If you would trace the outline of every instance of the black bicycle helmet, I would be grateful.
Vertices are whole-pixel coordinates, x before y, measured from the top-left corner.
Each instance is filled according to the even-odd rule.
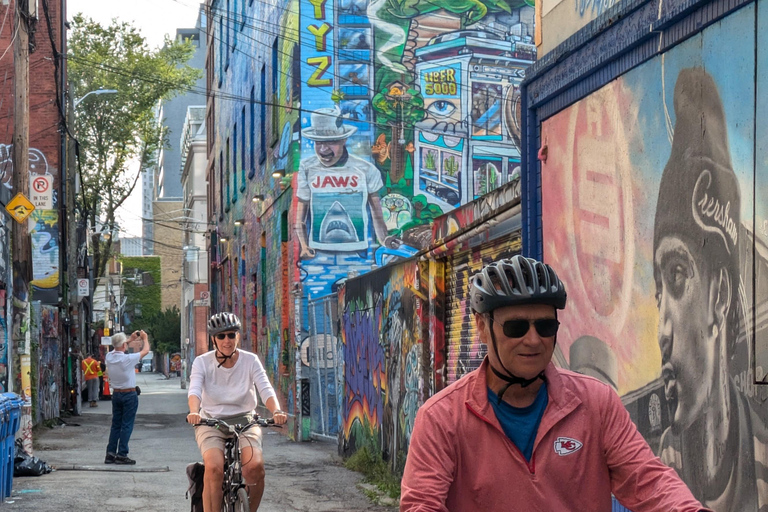
[[[472,277],[470,295],[471,307],[476,312],[482,314],[507,306],[534,304],[547,304],[559,309],[565,309],[567,295],[563,284],[553,269],[548,265],[537,260],[519,255],[510,258],[499,260],[488,265]]]
[[[214,336],[222,332],[229,331],[241,331],[241,322],[235,314],[226,312],[223,312],[212,315],[208,322],[208,334]]]

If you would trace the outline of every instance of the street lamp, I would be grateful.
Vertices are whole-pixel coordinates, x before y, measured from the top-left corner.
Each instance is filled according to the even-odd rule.
[[[97,89],[99,90],[90,91],[80,98],[74,101],[74,107],[76,107],[87,97],[92,94],[100,95],[101,94],[117,94],[118,92],[117,90],[109,89]]]

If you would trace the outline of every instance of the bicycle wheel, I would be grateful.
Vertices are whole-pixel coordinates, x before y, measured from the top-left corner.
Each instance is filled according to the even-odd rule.
[[[234,512],[249,512],[249,498],[246,489],[240,488],[237,492],[236,500],[234,506]]]

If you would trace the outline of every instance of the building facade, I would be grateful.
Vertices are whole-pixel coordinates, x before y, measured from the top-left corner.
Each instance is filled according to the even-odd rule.
[[[506,9],[484,1],[482,10],[457,1],[439,7],[426,1],[400,7],[384,2],[329,0],[322,3],[297,0],[279,8],[260,2],[213,0],[208,2],[207,110],[208,194],[211,311],[237,312],[246,327],[242,346],[259,354],[290,418],[290,435],[300,440],[315,436],[338,437],[342,423],[339,409],[329,397],[328,379],[344,360],[331,350],[343,341],[331,322],[338,291],[347,278],[368,272],[433,246],[433,220],[516,181],[521,156],[519,87],[526,66],[535,60],[533,8],[524,2],[511,2]],[[452,218],[448,230],[452,235],[462,227]]]
[[[207,162],[206,128],[205,123],[205,105],[188,107],[187,114],[181,137],[182,186],[184,199],[184,209],[188,218],[184,224],[183,243],[183,273],[181,307],[181,333],[187,368],[191,368],[194,357],[208,351],[207,321],[209,316],[210,296],[208,285],[208,254],[206,250],[207,206],[206,174]]]
[[[63,16],[64,2],[45,2],[36,6],[31,38],[35,49],[29,54],[28,107],[28,169],[15,169],[13,161],[14,121],[23,113],[14,111],[15,91],[14,43],[17,39],[16,3],[12,1],[0,5],[0,18],[7,20],[0,29],[0,51],[3,55],[3,86],[0,90],[0,116],[4,118],[0,126],[0,201],[5,206],[19,190],[13,190],[14,176],[21,172],[28,172],[30,187],[26,195],[30,198],[36,178],[48,177],[53,191],[53,209],[35,209],[26,221],[31,244],[31,258],[14,258],[10,252],[12,224],[17,222],[5,214],[0,231],[0,390],[17,392],[24,398],[26,405],[23,410],[22,427],[25,448],[31,450],[31,424],[59,416],[62,409],[76,408],[78,404],[69,399],[70,382],[78,376],[65,373],[70,351],[79,349],[69,323],[70,319],[59,298],[65,295],[60,277],[63,259],[59,248],[62,231],[62,177],[64,142],[62,131],[62,112],[57,105],[66,105],[64,79],[67,62],[59,57],[67,51]],[[28,294],[21,294],[14,302],[13,268],[18,271],[29,272]],[[14,338],[11,332],[22,333]],[[17,286],[17,293],[24,288]]]
[[[591,374],[616,388],[637,427],[663,461],[673,467],[704,505],[717,511],[764,510],[768,507],[766,412],[768,357],[768,323],[766,316],[768,236],[767,232],[765,87],[768,79],[765,0],[737,2],[659,2],[650,1],[616,3],[575,33],[562,27],[581,26],[584,21],[571,4],[560,3],[542,17],[541,35],[559,42],[530,69],[523,90],[526,141],[523,178],[524,251],[552,263],[567,280],[569,305],[562,315],[558,343],[565,357],[563,364],[572,368],[589,365]]]

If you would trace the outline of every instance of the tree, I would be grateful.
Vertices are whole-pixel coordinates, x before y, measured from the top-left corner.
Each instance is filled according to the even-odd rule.
[[[167,308],[153,316],[145,329],[150,336],[153,343],[153,350],[159,353],[172,353],[180,351],[181,326],[181,320],[179,308],[173,305],[173,308]]]
[[[113,21],[107,28],[80,13],[73,19],[68,52],[68,71],[73,97],[78,98],[100,88],[118,90],[117,94],[90,97],[79,105],[76,111],[74,133],[78,141],[81,194],[77,203],[81,213],[89,222],[94,231],[92,235],[93,266],[97,276],[102,276],[113,244],[111,234],[116,230],[115,213],[133,191],[143,170],[151,167],[158,151],[167,144],[167,133],[157,115],[158,102],[190,89],[202,72],[185,64],[195,51],[191,43],[167,40],[162,48],[150,49],[141,33],[129,23]]]

